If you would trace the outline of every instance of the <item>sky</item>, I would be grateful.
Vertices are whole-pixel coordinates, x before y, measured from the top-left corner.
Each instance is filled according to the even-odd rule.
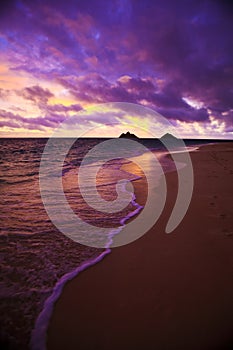
[[[220,138],[233,139],[233,45],[232,41],[233,25],[233,2],[229,0],[169,0],[75,0],[33,0],[3,0],[0,6],[0,137],[49,137],[59,125],[70,117],[76,116],[81,130],[88,126],[92,128],[94,136],[117,136],[125,130],[125,125],[129,122],[150,132],[156,124],[156,117],[140,114],[133,117],[119,112],[105,113],[105,117],[97,112],[99,104],[118,102],[128,102],[147,107],[159,113],[170,122],[183,138]],[[89,107],[93,112],[84,114],[85,118],[81,116]],[[160,130],[156,136],[160,136],[167,131]],[[143,136],[139,129],[138,136]]]

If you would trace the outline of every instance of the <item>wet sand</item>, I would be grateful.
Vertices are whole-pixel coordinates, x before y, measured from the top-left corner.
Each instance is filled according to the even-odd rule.
[[[177,176],[175,172],[167,174],[168,195],[165,209],[155,226],[145,235],[133,243],[116,248],[99,263],[87,269],[66,285],[60,298],[55,306],[48,331],[47,346],[49,350],[62,349],[114,349],[187,349],[204,350],[231,349],[233,345],[233,210],[232,202],[233,194],[233,142],[201,147],[200,151],[191,153],[194,171],[194,192],[188,212],[182,222],[172,234],[165,234],[165,227],[173,207],[177,192]],[[142,203],[145,199],[142,183],[137,183],[136,188],[137,202]]]

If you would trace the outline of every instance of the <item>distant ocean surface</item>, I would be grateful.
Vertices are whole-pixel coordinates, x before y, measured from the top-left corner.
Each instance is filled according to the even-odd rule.
[[[46,329],[54,301],[57,299],[66,281],[74,277],[81,270],[102,259],[111,250],[92,248],[76,243],[60,233],[50,220],[45,210],[41,199],[39,185],[39,170],[41,158],[47,139],[1,139],[0,148],[0,187],[1,191],[0,212],[1,271],[0,294],[1,301],[0,308],[0,333],[2,347],[17,349],[26,349],[30,346],[34,349],[43,349],[45,342]],[[79,139],[72,147],[65,160],[63,171],[63,185],[67,200],[74,212],[81,216],[86,221],[98,227],[109,227],[109,231],[123,224],[126,219],[140,211],[140,206],[133,200],[126,209],[116,214],[105,214],[91,210],[83,200],[78,189],[77,176],[77,169],[86,153],[104,139]],[[125,177],[125,172],[120,167],[129,161],[122,155],[122,160],[113,161],[107,164],[98,182],[98,191],[108,201],[115,199],[114,189],[117,180]],[[149,149],[160,152],[165,151],[157,140],[146,139],[141,142]],[[186,145],[191,147],[216,142],[209,140],[187,140]],[[141,177],[137,174],[127,174],[128,181],[135,181]],[[67,139],[57,139],[58,148]],[[163,164],[165,171],[169,169],[169,164]]]

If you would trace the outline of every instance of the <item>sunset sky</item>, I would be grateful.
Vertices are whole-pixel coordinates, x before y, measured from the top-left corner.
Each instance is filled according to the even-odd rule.
[[[137,0],[79,0],[48,0],[27,0],[9,1],[1,1],[0,18],[0,135],[11,137],[39,136],[43,137],[50,136],[59,123],[88,107],[107,102],[127,102],[139,104],[151,108],[166,117],[177,129],[182,137],[193,138],[233,138],[233,46],[232,42],[233,24],[233,2],[224,0],[195,1]],[[80,117],[80,128],[87,124],[97,126],[109,124],[102,129],[101,136],[118,136],[129,116],[122,114],[112,116],[108,114],[108,120],[94,113],[87,119]],[[145,125],[149,132],[154,118],[139,115],[133,118],[135,125]]]

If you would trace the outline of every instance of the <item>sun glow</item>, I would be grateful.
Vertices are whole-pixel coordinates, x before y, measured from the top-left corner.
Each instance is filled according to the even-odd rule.
[[[204,107],[204,104],[200,101],[195,99],[195,98],[189,96],[187,97],[182,97],[182,100],[186,102],[187,104],[196,109],[200,109]]]

